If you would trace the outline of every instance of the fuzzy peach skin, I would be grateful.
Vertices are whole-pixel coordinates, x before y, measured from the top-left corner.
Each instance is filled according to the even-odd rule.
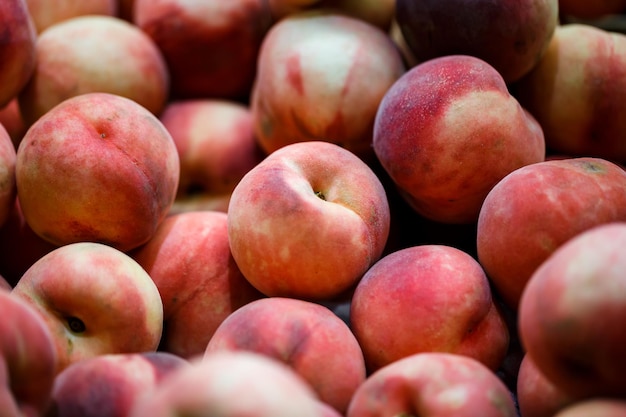
[[[43,415],[49,406],[53,384],[56,375],[57,359],[53,338],[42,316],[27,302],[11,295],[11,292],[3,288],[0,292],[0,314],[4,319],[0,321],[0,409],[3,417],[13,417],[38,416]]]
[[[238,351],[236,352],[216,352],[207,356],[191,359],[190,365],[171,374],[161,382],[159,386],[138,400],[129,414],[129,417],[181,417],[193,415],[208,415],[215,417],[334,417],[320,403],[311,387],[291,368],[279,361],[253,352]]]
[[[233,190],[228,210],[228,230],[231,252],[243,275],[265,295],[324,300],[333,298],[352,288],[365,272],[382,254],[389,234],[390,216],[389,206],[383,185],[368,165],[351,152],[335,144],[317,141],[307,141],[286,146],[274,152],[246,174]]]
[[[442,56],[462,54],[474,56],[484,60],[494,67],[507,83],[514,82],[529,72],[543,55],[558,24],[558,0],[458,0],[441,1],[437,0],[396,0],[396,19],[407,43],[416,58],[421,62]]]
[[[164,107],[169,93],[169,74],[163,57],[152,39],[134,25],[113,16],[99,15],[84,15],[58,22],[39,34],[36,45],[36,68],[28,83],[18,96],[18,100],[22,116],[27,126],[31,126],[35,121],[64,100],[86,93],[100,92],[113,94],[129,98],[156,115],[160,114]]]
[[[277,297],[271,297],[251,302],[235,311],[221,323],[207,345],[205,355],[210,355],[216,352],[245,350],[266,355],[283,362],[292,368],[312,386],[320,400],[336,409],[341,415],[345,412],[352,396],[360,384],[365,380],[366,372],[362,350],[347,324],[328,308],[319,304],[297,299]]]
[[[583,0],[559,0],[559,11],[563,16],[587,19],[595,19],[604,17],[610,15],[623,13],[626,9],[626,0],[597,0],[593,1]]]
[[[401,55],[388,34],[380,29],[354,17],[318,11],[290,15],[274,24],[262,43],[257,66],[258,71],[252,94],[251,108],[253,113],[255,130],[261,146],[268,154],[290,143],[314,140],[321,140],[338,144],[365,159],[374,156],[371,147],[373,123],[377,108],[385,92],[405,71]]]
[[[474,56],[453,55],[430,60],[415,66],[402,76],[386,93],[377,112],[374,128],[373,146],[379,161],[410,204],[418,213],[432,220],[445,223],[475,223],[485,196],[498,181],[516,168],[544,160],[545,156],[545,144],[541,126],[523,109],[515,98],[509,93],[502,77],[491,65]]]
[[[159,227],[151,240],[130,254],[148,273],[155,283],[160,293],[164,309],[164,330],[159,349],[187,358],[204,353],[207,344],[222,321],[233,312],[249,302],[264,297],[245,278],[237,266],[230,251],[227,227],[227,214],[219,211],[202,210],[186,212],[168,216]]]
[[[529,355],[525,354],[520,363],[518,375],[515,387],[516,397],[521,416],[526,417],[553,417],[557,412],[578,400],[580,400],[565,393],[558,387],[543,375]]]
[[[569,238],[595,225],[618,220],[626,220],[626,173],[620,166],[599,158],[566,158],[543,162],[518,169],[506,177],[493,188],[485,200],[481,209],[477,225],[477,250],[478,258],[499,295],[512,309],[517,310],[522,292],[531,276],[544,260]]]
[[[56,376],[51,395],[51,415],[69,417],[123,417],[128,415],[135,402],[155,388],[171,374],[188,365],[187,361],[180,357],[166,352],[140,352],[134,353],[103,354],[71,364]]]
[[[0,69],[0,109],[6,105],[17,96],[29,80],[35,70],[36,60],[36,54],[35,47],[37,39],[37,33],[25,0],[2,0],[0,4],[0,26],[2,30],[0,45],[0,61],[2,65]]]
[[[217,98],[247,100],[256,74],[256,61],[261,43],[272,22],[266,0],[193,1],[187,0],[134,0],[134,5],[132,22],[154,40],[165,58],[171,77],[171,94],[173,98]]]
[[[626,415],[626,403],[623,399],[609,398],[596,398],[578,402],[565,408],[553,416],[554,417],[622,417]]]
[[[465,356],[447,353],[428,352],[411,355],[388,365],[374,373],[359,387],[352,400],[346,417],[377,417],[400,416],[440,417],[513,417],[517,415],[511,394],[504,384],[495,373],[476,360]]]
[[[172,137],[159,120],[145,108],[130,99],[107,93],[87,93],[66,100],[48,112],[29,129],[17,151],[16,174],[18,196],[25,219],[33,230],[44,239],[58,245],[82,241],[95,241],[108,244],[125,252],[144,243],[150,238],[173,204],[177,190],[180,172],[179,158]]]
[[[249,106],[235,101],[218,99],[190,99],[170,101],[159,118],[174,139],[180,158],[180,178],[178,192],[172,211],[176,213],[189,210],[205,209],[226,211],[231,194],[235,186],[248,171],[259,163],[265,156],[257,142],[253,127],[253,118]]]
[[[61,371],[74,362],[107,353],[131,353],[156,350],[162,333],[163,319],[163,306],[157,287],[144,269],[129,256],[118,250],[103,244],[87,242],[81,242],[62,246],[45,255],[29,268],[12,290],[12,295],[28,302],[42,314],[53,338],[58,358],[57,371]]]
[[[565,393],[578,398],[596,396],[624,397],[626,393],[626,363],[623,359],[623,346],[626,341],[626,330],[623,325],[623,319],[626,312],[626,257],[622,256],[626,242],[626,222],[612,222],[597,226],[579,233],[561,245],[532,275],[522,295],[519,310],[519,335],[523,345],[539,370],[556,386]]]
[[[512,87],[512,91],[521,103],[542,125],[547,146],[554,152],[577,156],[589,156],[600,157],[620,162],[626,161],[626,143],[620,139],[626,134],[626,111],[622,105],[626,94],[626,35],[597,28],[584,24],[565,24],[558,27],[547,51],[539,63],[531,72]]]
[[[30,14],[33,20],[37,32],[40,33],[48,27],[56,23],[75,17],[87,15],[97,15],[116,16],[118,13],[118,0],[57,0],[52,2],[45,0],[26,0]]]
[[[11,138],[8,132],[0,122],[0,227],[2,227],[8,220],[15,203],[17,195],[16,176],[16,164],[17,158],[16,151]]]
[[[509,330],[493,299],[488,280],[478,262],[468,254],[451,246],[439,245],[419,245],[398,250],[385,256],[370,268],[356,286],[350,306],[350,325],[363,351],[369,373],[411,354],[430,351],[456,353],[470,356],[494,371],[500,366],[507,352],[509,341]]]

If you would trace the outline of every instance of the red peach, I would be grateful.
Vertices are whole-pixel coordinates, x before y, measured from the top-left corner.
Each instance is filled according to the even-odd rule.
[[[153,39],[165,58],[171,78],[171,94],[174,99],[189,98],[217,98],[247,100],[256,74],[256,62],[260,45],[272,22],[266,0],[221,0],[199,1],[173,0],[134,0],[133,23]]]
[[[609,15],[619,15],[626,11],[626,0],[597,0],[593,1],[585,0],[559,0],[559,13],[563,16],[568,17],[572,17],[580,19],[596,19],[608,16]]]
[[[346,417],[378,417],[401,416],[440,417],[513,417],[517,415],[512,395],[495,373],[481,363],[467,356],[444,353],[431,352],[415,354],[391,363],[372,374],[368,378],[358,389],[352,400]]]
[[[415,66],[402,76],[386,93],[377,112],[374,128],[373,146],[380,163],[414,209],[423,216],[442,223],[472,223],[476,221],[484,198],[497,182],[516,168],[544,160],[545,156],[545,143],[541,127],[509,92],[501,76],[491,65],[475,57],[456,55],[432,59]]]
[[[64,100],[83,94],[95,92],[113,94],[129,98],[156,115],[160,113],[165,105],[169,91],[169,76],[165,62],[159,50],[152,40],[136,26],[113,16],[97,15],[86,15],[72,18],[56,23],[39,34],[36,45],[36,68],[28,83],[20,93],[18,99],[22,116],[27,126],[31,126],[35,121]]]
[[[319,304],[290,298],[270,297],[251,302],[235,311],[222,322],[207,345],[205,357],[221,351],[250,351],[268,356],[281,361],[288,365],[300,375],[312,386],[320,400],[334,408],[341,413],[345,412],[352,396],[357,388],[365,379],[366,373],[364,359],[360,346],[347,325],[329,309]]]
[[[596,158],[565,158],[551,160],[520,168],[503,179],[490,191],[481,209],[477,226],[477,248],[478,258],[499,295],[512,309],[517,310],[522,292],[531,276],[539,266],[554,250],[571,237],[593,226],[616,220],[626,220],[626,172],[619,166],[608,161]]]
[[[352,298],[350,312],[351,327],[363,351],[369,373],[409,355],[424,352],[446,352],[466,355],[479,361],[494,371],[501,365],[509,346],[509,330],[492,297],[489,281],[479,263],[468,254],[453,247],[441,245],[421,245],[398,250],[383,257],[367,271],[357,285]]]
[[[16,150],[9,134],[0,122],[0,227],[2,227],[8,220],[16,200],[17,195],[16,176],[16,163],[17,159]]]
[[[164,329],[159,349],[187,358],[203,353],[209,341],[222,321],[234,311],[251,301],[263,297],[244,277],[237,266],[230,251],[227,227],[227,216],[225,212],[205,211],[192,211],[168,216],[159,227],[152,238],[144,245],[129,253],[149,274],[159,290],[164,308]]]
[[[576,398],[609,396],[623,398],[626,394],[626,362],[623,355],[623,347],[626,342],[626,329],[623,324],[623,319],[626,314],[626,258],[623,251],[626,246],[626,222],[612,222],[593,227],[574,236],[561,245],[542,263],[529,280],[520,300],[519,313],[519,333],[523,346],[541,373],[563,392]]]
[[[626,403],[623,399],[607,398],[596,398],[583,401],[570,405],[553,416],[554,417],[622,417],[626,416]]]
[[[626,111],[622,104],[626,96],[626,34],[611,32],[585,24],[566,24],[557,27],[549,48],[533,70],[512,87],[512,91],[521,103],[537,120],[543,128],[546,144],[551,151],[574,156],[586,156],[599,157],[618,162],[626,162],[626,143],[620,139],[626,134]]]
[[[139,104],[127,98],[106,93],[87,93],[66,100],[40,118],[28,131],[17,150],[16,177],[19,198],[24,217],[34,232],[55,245],[81,241],[96,241],[111,245],[123,251],[127,251],[144,243],[150,238],[173,204],[179,180],[179,160],[175,145],[170,134],[155,116]]]
[[[43,256],[26,271],[12,290],[12,295],[28,302],[43,316],[53,339],[58,358],[57,372],[78,361],[108,353],[133,353],[157,350],[161,336],[163,324],[163,306],[157,287],[144,269],[128,255],[107,245],[88,242],[79,242],[62,246]]]
[[[318,11],[291,15],[274,24],[263,41],[257,65],[258,71],[252,94],[251,105],[257,137],[265,152],[270,153],[288,144],[312,140],[321,140],[338,144],[366,160],[374,156],[371,147],[373,123],[377,108],[385,92],[405,71],[401,55],[388,34],[380,29],[354,17]]]
[[[2,108],[15,98],[24,87],[34,72],[36,63],[36,54],[35,47],[37,39],[37,33],[25,0],[2,0],[0,4],[0,25],[2,32],[0,46],[0,61],[3,65],[0,69],[0,108]]]

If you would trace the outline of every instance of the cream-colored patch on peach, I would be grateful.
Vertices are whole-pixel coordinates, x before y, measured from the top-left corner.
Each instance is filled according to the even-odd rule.
[[[437,403],[444,404],[450,408],[459,409],[465,407],[469,399],[469,395],[466,386],[460,385],[444,390],[437,395],[436,395],[435,399]]]

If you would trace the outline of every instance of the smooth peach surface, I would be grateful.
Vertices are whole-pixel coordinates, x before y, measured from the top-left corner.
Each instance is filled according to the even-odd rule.
[[[594,156],[621,162],[626,161],[626,144],[620,138],[626,134],[626,112],[622,105],[626,92],[626,34],[610,32],[585,24],[566,24],[558,26],[547,51],[536,67],[512,88],[513,93],[524,107],[536,118],[543,128],[547,145],[553,152],[576,156]]]
[[[266,355],[287,364],[306,380],[313,388],[322,402],[330,405],[341,413],[345,412],[352,396],[360,384],[365,380],[366,372],[363,354],[357,341],[347,325],[327,307],[314,303],[290,298],[272,297],[251,302],[234,312],[221,323],[206,347],[206,356],[221,351],[250,351]]]
[[[146,109],[130,99],[106,93],[88,93],[68,99],[47,113],[30,128],[17,150],[16,177],[19,199],[24,216],[33,231],[45,239],[57,245],[83,241],[104,242],[125,252],[144,243],[150,238],[173,204],[179,181],[179,158],[171,136],[157,118]]]
[[[27,301],[42,314],[53,338],[58,360],[57,371],[61,371],[74,362],[106,353],[131,353],[156,350],[161,337],[163,322],[163,306],[157,287],[145,270],[129,256],[109,246],[97,243],[80,242],[62,246],[43,256],[26,271],[12,290],[13,296]]]
[[[161,121],[172,136],[176,145],[180,159],[180,178],[177,198],[172,209],[176,212],[195,210],[203,207],[226,211],[231,194],[235,186],[248,171],[262,160],[265,155],[261,150],[254,134],[252,114],[248,106],[234,101],[215,99],[190,99],[173,101],[167,105],[160,117]]]
[[[37,33],[25,0],[3,0],[0,4],[0,27],[2,27],[2,33],[0,37],[0,61],[3,65],[0,69],[0,109],[16,97],[29,80],[35,69],[36,61],[35,47],[37,38]]]
[[[547,161],[521,168],[513,172],[496,185],[486,198],[481,210],[477,226],[477,246],[478,258],[498,293],[511,308],[517,309],[522,292],[531,276],[543,261],[564,242],[578,233],[596,225],[616,220],[626,220],[626,172],[619,166],[603,159],[593,158],[566,158]]]
[[[137,27],[117,17],[102,15],[84,15],[58,22],[39,34],[36,44],[36,68],[28,83],[18,96],[21,114],[28,127],[55,106],[65,100],[82,94],[99,92],[113,94],[129,98],[156,115],[160,113],[165,105],[169,92],[169,74],[163,57],[154,42]]]
[[[228,210],[228,232],[232,254],[243,275],[258,289],[266,295],[313,299],[327,299],[335,297],[350,289],[383,252],[389,232],[390,212],[384,187],[369,166],[351,152],[329,142],[309,141],[289,145],[274,152],[245,175],[233,191]]]
[[[516,397],[521,416],[526,417],[554,417],[557,412],[576,401],[575,398],[565,393],[558,387],[543,375],[529,355],[525,354],[520,364],[516,386]]]
[[[447,353],[435,353],[431,352],[412,355],[390,364],[372,374],[359,388],[353,398],[347,413],[346,417],[377,417],[400,416],[440,417],[513,417],[517,415],[511,394],[496,374],[479,362],[469,357]]]
[[[385,256],[369,269],[357,285],[352,298],[350,312],[350,325],[363,351],[368,368],[371,372],[402,358],[416,353],[427,352],[446,352],[466,355],[478,360],[494,371],[499,367],[507,351],[509,340],[509,331],[492,298],[488,280],[479,264],[468,254],[458,249],[442,245],[420,245],[399,250]]]
[[[433,59],[413,67],[390,87],[378,108],[374,128],[373,146],[379,161],[410,204],[418,213],[432,220],[447,223],[475,223],[485,196],[498,181],[516,168],[543,160],[545,156],[545,145],[541,126],[526,112],[509,92],[500,74],[486,62],[475,57],[456,55]]]
[[[446,1],[432,0],[396,0],[396,19],[407,42],[416,58],[421,62],[442,56],[462,54],[474,56],[486,61],[499,72],[507,83],[516,81],[532,69],[543,54],[558,24],[559,0],[450,0]]]
[[[16,151],[9,133],[0,122],[0,228],[7,222],[14,205],[17,196],[16,175],[16,164],[17,158]]]
[[[51,395],[51,415],[62,417],[126,417],[137,401],[156,387],[172,373],[188,365],[187,361],[173,354],[162,352],[142,352],[133,353],[103,354],[71,364],[56,376]]]
[[[560,246],[532,275],[522,295],[519,310],[519,333],[523,345],[539,370],[562,391],[577,398],[595,396],[625,397],[626,393],[626,362],[623,357],[623,346],[626,341],[626,330],[623,325],[623,319],[626,313],[626,257],[622,256],[626,242],[626,222],[613,222],[594,227],[576,235]]]
[[[256,61],[260,45],[271,23],[271,17],[266,0],[193,1],[183,0],[134,0],[133,23],[152,38],[162,52],[167,64],[171,78],[171,93],[174,98],[209,98],[247,99],[256,73]]]
[[[400,53],[387,33],[359,19],[343,15],[316,11],[291,15],[274,24],[263,40],[257,66],[258,71],[252,94],[252,108],[256,133],[262,147],[268,154],[290,143],[314,140],[321,140],[338,144],[365,159],[372,157],[373,153],[371,147],[373,123],[377,108],[386,91],[405,71]]]
[[[97,15],[116,16],[118,13],[118,0],[56,0],[53,2],[46,0],[25,0],[37,32],[40,33],[48,27],[56,23],[75,17],[87,15]]]
[[[170,374],[155,390],[138,400],[128,417],[182,417],[192,415],[209,415],[216,417],[325,417],[324,410],[311,387],[291,368],[281,362],[263,355],[250,352],[216,352],[210,355],[190,361],[190,365]]]
[[[195,211],[168,216],[159,227],[150,241],[130,254],[146,270],[159,289],[164,309],[164,330],[160,344],[160,349],[187,358],[204,353],[207,344],[222,321],[235,310],[251,301],[263,297],[242,275],[233,258],[229,246],[226,213],[213,211]]]
[[[0,314],[3,318],[0,322],[0,408],[3,417],[12,417],[35,416],[43,415],[49,404],[54,379],[56,374],[57,358],[53,339],[43,318],[34,307],[25,301],[11,295],[10,291],[0,288]]]

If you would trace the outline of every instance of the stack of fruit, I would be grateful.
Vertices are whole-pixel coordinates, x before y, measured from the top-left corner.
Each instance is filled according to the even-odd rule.
[[[165,417],[189,415],[274,417],[513,416],[529,417],[626,416],[626,367],[621,348],[626,340],[626,169],[626,35],[616,28],[626,10],[626,0],[583,1],[567,0],[78,0],[2,0],[0,8],[0,416]]]

